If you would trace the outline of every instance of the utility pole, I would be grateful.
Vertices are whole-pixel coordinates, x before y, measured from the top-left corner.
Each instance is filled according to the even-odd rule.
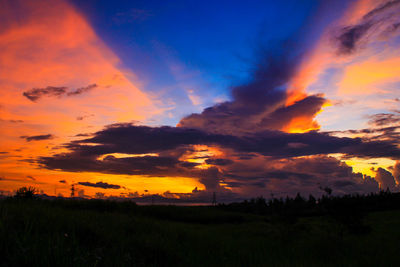
[[[75,197],[75,188],[73,183],[71,186],[71,198]]]
[[[216,194],[216,192],[213,192],[213,194],[212,205],[215,206],[217,205]]]

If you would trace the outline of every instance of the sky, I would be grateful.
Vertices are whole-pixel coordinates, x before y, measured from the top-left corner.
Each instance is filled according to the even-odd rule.
[[[80,196],[92,197],[99,193],[109,196],[140,197],[156,194],[163,197],[195,201],[209,201],[215,191],[220,201],[228,202],[258,196],[321,195],[328,186],[334,194],[363,194],[383,190],[400,191],[400,173],[400,0],[293,1],[199,1],[11,0],[0,0],[0,192],[8,194],[23,186],[33,186],[45,194],[69,196],[72,184]]]

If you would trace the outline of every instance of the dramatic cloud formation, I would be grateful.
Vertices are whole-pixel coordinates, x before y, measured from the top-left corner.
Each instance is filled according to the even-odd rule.
[[[157,153],[169,150],[179,149],[180,147],[190,145],[214,145],[232,149],[239,152],[255,152],[266,156],[281,157],[289,157],[340,152],[343,149],[349,147],[355,147],[362,144],[361,139],[341,138],[328,135],[324,133],[312,132],[297,134],[292,134],[276,131],[270,131],[256,132],[246,136],[241,137],[232,135],[225,135],[210,133],[204,131],[179,127],[158,127],[138,126],[130,124],[117,124],[112,125],[101,131],[95,133],[93,137],[69,143],[65,147],[80,155],[89,156],[98,156],[111,153],[143,154],[150,153]],[[373,148],[382,143],[366,143],[365,146]]]
[[[296,57],[292,47],[288,46],[282,51],[273,51],[263,59],[257,67],[253,74],[252,80],[246,84],[234,87],[232,91],[233,100],[221,103],[205,109],[201,114],[193,114],[184,118],[179,122],[178,126],[183,127],[200,129],[206,131],[220,134],[239,135],[244,135],[265,130],[277,130],[291,132],[302,132],[319,129],[319,125],[313,120],[323,105],[326,101],[322,95],[315,95],[305,96],[287,106],[289,96],[285,89],[296,68],[296,62],[300,62],[298,56]]]
[[[384,185],[394,189],[396,184],[391,183],[386,170],[379,168],[376,172],[376,180],[371,177],[353,172],[351,167],[329,154],[341,154],[343,158],[390,158],[396,160],[400,159],[400,150],[395,140],[397,133],[393,125],[397,122],[396,115],[372,115],[370,124],[374,126],[385,127],[344,132],[318,132],[320,125],[314,120],[322,108],[329,103],[322,94],[306,94],[305,89],[312,79],[306,77],[314,69],[326,63],[316,61],[316,56],[307,59],[310,54],[297,52],[292,46],[282,44],[281,49],[265,52],[260,57],[259,63],[255,68],[248,82],[231,88],[232,99],[206,108],[200,113],[187,116],[180,120],[176,127],[160,127],[138,126],[131,124],[113,124],[85,139],[70,142],[64,145],[69,152],[39,158],[37,162],[47,169],[80,172],[92,172],[149,176],[177,176],[197,178],[207,191],[213,191],[253,195],[268,192],[280,195],[301,193],[314,193],[322,188],[330,188],[337,194],[374,192]],[[366,37],[370,29],[377,29],[378,19],[389,21],[380,15],[382,11],[377,10],[356,25],[343,26],[337,39],[341,55],[354,53]],[[315,55],[321,54],[317,47]],[[362,138],[352,136],[360,133]],[[340,134],[348,136],[339,138]]]
[[[120,185],[110,184],[102,182],[93,183],[89,182],[78,182],[79,185],[83,185],[84,186],[100,188],[105,189],[120,189],[121,187]]]
[[[264,165],[260,165],[260,159],[253,159],[254,162],[238,162],[233,165],[227,166],[225,182],[241,182],[240,186],[246,188],[250,191],[263,192],[270,192],[280,196],[288,195],[292,195],[299,191],[303,194],[314,194],[318,193],[319,189],[327,187],[332,189],[335,194],[340,194],[354,192],[363,193],[377,191],[378,185],[375,180],[352,172],[352,168],[335,158],[321,155],[322,156],[316,156],[286,159],[264,161]],[[239,178],[247,173],[247,181]]]
[[[186,82],[184,90],[192,104],[185,116],[175,117],[170,110],[185,105],[181,98],[151,99],[138,88],[148,88],[153,97],[159,97],[155,87],[162,87],[172,95],[176,85],[182,86],[179,77],[163,83],[141,80],[133,73],[126,70],[132,64],[145,73],[151,58],[128,58],[123,62],[103,43],[79,11],[63,0],[24,1],[16,0],[16,4],[5,2],[6,11],[0,9],[0,69],[1,111],[1,136],[3,140],[0,167],[16,187],[27,180],[46,183],[48,192],[55,187],[65,191],[69,185],[86,186],[85,190],[105,189],[128,190],[134,183],[144,193],[163,192],[162,197],[205,199],[215,192],[226,201],[260,195],[284,196],[298,194],[322,194],[328,188],[335,194],[376,192],[380,189],[398,190],[400,179],[400,118],[398,108],[398,90],[400,58],[397,53],[400,24],[400,1],[354,1],[347,5],[347,11],[329,18],[317,13],[314,20],[329,26],[322,32],[318,25],[300,28],[283,38],[291,40],[263,47],[249,76],[229,87],[214,89],[230,95],[215,100],[199,99],[199,89]],[[133,8],[125,12],[115,11],[110,20],[119,24],[160,19],[150,10]],[[214,76],[204,90],[215,86],[220,79]],[[177,66],[169,66],[168,72],[176,73]],[[90,176],[102,182],[91,183]],[[168,120],[158,120],[158,113]],[[171,39],[180,39],[171,33]],[[206,59],[218,58],[213,55]],[[53,133],[40,135],[34,133]]]
[[[38,161],[44,168],[77,172],[93,172],[152,176],[177,176],[198,178],[207,190],[220,191],[228,188],[241,190],[252,188],[252,192],[269,189],[277,193],[293,194],[302,191],[312,192],[322,184],[334,189],[336,193],[378,191],[378,184],[369,178],[353,173],[351,167],[332,157],[322,156],[327,154],[336,153],[367,158],[382,157],[391,157],[400,160],[400,149],[390,142],[378,141],[369,141],[358,138],[335,137],[324,133],[313,132],[292,134],[278,131],[265,131],[242,136],[214,134],[199,130],[179,127],[158,127],[138,126],[131,124],[115,124],[95,133],[90,138],[74,141],[64,145],[71,152],[59,154],[49,157],[42,157]],[[381,183],[382,171],[378,175]]]

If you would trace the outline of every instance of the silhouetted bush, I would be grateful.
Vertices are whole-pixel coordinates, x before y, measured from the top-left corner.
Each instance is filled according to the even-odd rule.
[[[15,197],[18,198],[27,199],[31,199],[35,198],[35,193],[36,195],[37,191],[34,187],[28,186],[30,187],[22,187],[17,190],[16,193]]]

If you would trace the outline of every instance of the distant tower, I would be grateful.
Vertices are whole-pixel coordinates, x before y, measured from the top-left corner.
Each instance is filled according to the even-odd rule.
[[[213,194],[212,205],[215,206],[217,205],[216,194],[216,192],[213,192]]]
[[[71,186],[71,198],[75,197],[75,188],[73,183]]]

